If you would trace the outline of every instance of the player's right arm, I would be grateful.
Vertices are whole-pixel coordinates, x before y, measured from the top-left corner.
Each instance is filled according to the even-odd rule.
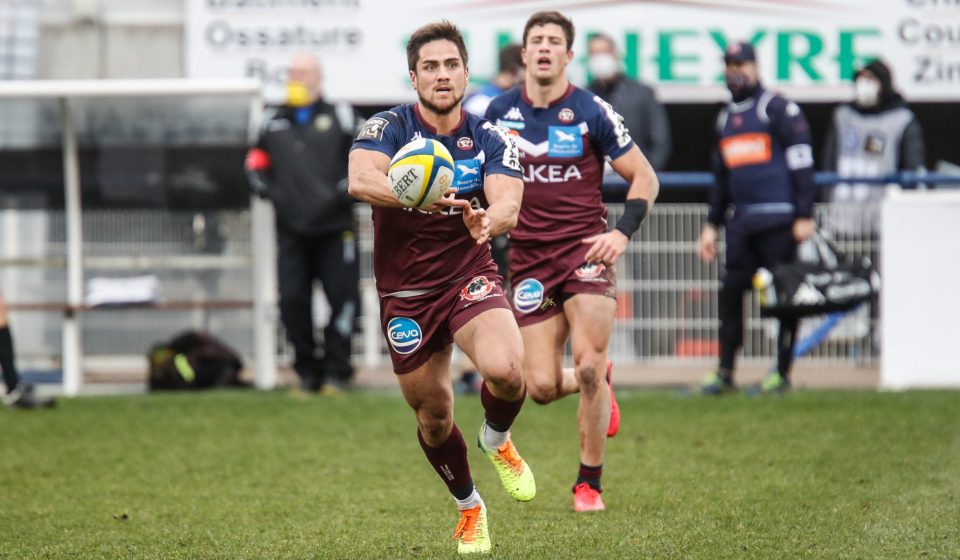
[[[714,187],[710,194],[710,201],[707,220],[702,229],[699,241],[699,256],[705,262],[711,262],[717,257],[717,247],[718,229],[724,224],[728,203],[727,169],[720,150],[720,142],[722,138],[722,130],[728,116],[727,112],[724,110],[718,115],[710,158],[714,179]]]
[[[405,207],[391,191],[386,174],[390,163],[390,158],[381,152],[363,149],[355,149],[350,152],[348,174],[348,191],[351,196],[359,200],[376,206],[398,208]]]

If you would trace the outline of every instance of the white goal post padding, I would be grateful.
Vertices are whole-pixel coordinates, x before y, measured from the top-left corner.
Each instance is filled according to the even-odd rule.
[[[137,79],[133,80],[57,80],[0,82],[0,100],[54,100],[59,104],[64,176],[67,252],[67,303],[69,310],[63,319],[63,393],[69,397],[79,393],[83,379],[83,349],[77,310],[83,309],[83,238],[79,159],[74,100],[121,100],[131,98],[179,98],[204,97],[216,99],[231,98],[248,103],[246,127],[240,132],[248,143],[254,142],[262,111],[261,83],[257,80]],[[269,203],[251,196],[251,220],[253,253],[249,272],[253,278],[254,350],[256,366],[255,381],[258,388],[269,389],[276,384],[276,366],[275,362],[276,304],[275,244],[272,208]]]
[[[881,373],[881,388],[892,389],[960,387],[960,190],[946,191],[914,191],[890,192],[882,207],[881,300],[882,320]]]

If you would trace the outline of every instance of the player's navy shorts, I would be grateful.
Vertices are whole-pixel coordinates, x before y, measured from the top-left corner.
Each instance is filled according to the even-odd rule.
[[[616,299],[616,270],[601,263],[587,264],[584,259],[591,245],[582,243],[580,239],[576,239],[546,244],[540,243],[528,245],[511,243],[509,254],[512,290],[511,304],[519,326],[531,325],[547,319],[561,312],[563,304],[569,297],[580,293],[597,294]]]
[[[497,273],[496,265],[491,260],[489,265],[459,281],[423,294],[412,297],[385,296],[381,298],[381,326],[387,341],[395,373],[399,375],[413,371],[422,365],[435,353],[441,351],[454,341],[453,334],[473,318],[485,311],[497,308],[511,309],[502,288],[502,279]]]

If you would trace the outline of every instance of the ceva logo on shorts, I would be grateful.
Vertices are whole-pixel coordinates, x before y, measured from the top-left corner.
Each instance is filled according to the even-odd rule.
[[[544,288],[541,282],[532,278],[528,278],[519,283],[514,289],[513,299],[513,303],[516,310],[522,313],[528,313],[534,311],[541,305],[544,294]]]
[[[395,317],[388,322],[387,329],[387,336],[390,344],[395,351],[400,354],[409,354],[416,350],[422,342],[422,331],[417,322],[412,319],[404,317]]]

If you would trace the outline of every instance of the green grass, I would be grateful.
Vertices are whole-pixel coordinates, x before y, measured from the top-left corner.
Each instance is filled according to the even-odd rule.
[[[451,535],[457,519],[453,503],[416,443],[414,417],[397,393],[361,393],[297,401],[285,393],[217,392],[201,394],[101,397],[72,399],[49,411],[0,410],[0,558],[151,559],[455,558]],[[591,558],[960,558],[960,394],[953,392],[800,392],[774,399],[682,397],[670,392],[641,391],[621,395],[624,426],[608,447],[604,480],[607,512],[574,515],[570,490],[578,465],[574,398],[542,408],[528,401],[515,429],[515,441],[537,475],[539,496],[531,503],[514,503],[500,487],[492,468],[471,443],[472,472],[489,509],[495,557],[524,559]],[[483,415],[478,398],[458,396],[456,418],[470,441]]]

